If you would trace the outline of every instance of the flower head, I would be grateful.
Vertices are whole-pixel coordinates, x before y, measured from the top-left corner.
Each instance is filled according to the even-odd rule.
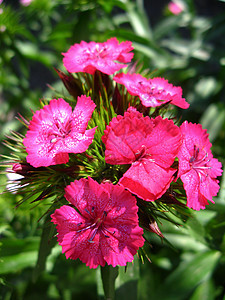
[[[62,252],[66,254],[66,258],[79,259],[91,268],[95,268],[99,265],[103,266],[107,263],[113,266],[119,265],[124,266],[127,262],[131,262],[139,247],[144,245],[143,230],[139,227],[138,222],[136,199],[127,191],[125,191],[123,187],[109,183],[99,184],[89,177],[90,178],[77,180],[66,187],[65,197],[76,209],[70,206],[65,205],[55,211],[51,216],[53,224],[57,224],[58,237],[58,241],[62,248]]]
[[[118,83],[123,84],[131,95],[134,95],[139,97],[143,105],[147,107],[154,107],[159,106],[165,103],[169,102],[172,104],[185,109],[189,107],[189,105],[183,97],[182,99],[182,91],[181,87],[176,87],[169,83],[166,79],[157,77],[152,79],[148,79],[139,74],[120,73],[116,75],[113,79]]]
[[[122,68],[126,67],[125,63],[130,62],[133,57],[133,53],[128,53],[133,49],[132,45],[130,41],[121,42],[120,45],[116,38],[111,38],[105,42],[101,43],[92,42],[88,43],[82,40],[80,44],[75,44],[65,53],[61,53],[64,55],[63,62],[66,69],[70,72],[85,72],[90,74],[94,74],[96,70],[109,75],[114,73]]]
[[[213,202],[212,197],[217,195],[219,188],[218,181],[216,177],[222,175],[222,165],[215,157],[214,159],[210,149],[212,144],[209,141],[207,131],[203,129],[201,125],[189,123],[186,120],[180,127],[183,138],[183,142],[178,154],[179,164],[179,168],[178,177],[180,177],[184,184],[184,188],[187,194],[187,206],[196,210],[204,209],[208,204],[207,200]]]
[[[171,13],[175,15],[179,15],[183,10],[185,8],[181,7],[181,3],[179,3],[179,4],[173,1],[170,1],[168,5],[168,8]]]
[[[119,183],[142,199],[149,201],[155,200],[164,194],[173,179],[173,175],[175,171],[171,166],[178,152],[181,137],[179,128],[174,124],[172,120],[164,119],[160,116],[154,119],[147,117],[143,117],[141,113],[137,112],[134,108],[130,107],[123,117],[119,115],[110,122],[105,131],[105,134],[102,139],[106,146],[105,157],[106,162],[110,164],[131,164],[130,168],[124,173]]]
[[[86,131],[87,124],[95,107],[95,105],[91,98],[82,95],[81,97],[78,97],[77,104],[73,112],[71,106],[61,98],[57,100],[55,99],[51,100],[49,104],[43,107],[43,109],[36,111],[29,125],[28,131],[23,142],[26,148],[27,154],[27,162],[35,167],[55,165],[58,164],[67,163],[69,159],[68,153],[80,153],[86,151],[86,150],[92,142],[96,127]]]
[[[24,6],[29,6],[33,0],[20,0],[20,4]]]

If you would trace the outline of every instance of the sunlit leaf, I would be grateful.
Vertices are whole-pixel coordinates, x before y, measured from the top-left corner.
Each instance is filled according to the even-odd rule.
[[[182,262],[175,271],[170,274],[166,279],[163,285],[163,289],[160,289],[153,299],[164,299],[171,300],[178,299],[176,300],[186,299],[188,294],[192,292],[196,286],[205,281],[209,279],[212,274],[217,263],[221,255],[219,251],[210,251],[208,252],[199,253],[190,260]]]
[[[209,279],[209,280],[206,281],[202,283],[197,287],[195,291],[190,298],[190,300],[199,300],[203,299],[206,300],[214,300],[216,296],[215,286],[214,285],[213,281]]]
[[[6,239],[2,240],[2,245],[0,253],[1,258],[0,267],[0,274],[14,273],[20,271],[25,268],[28,267],[33,267],[35,264],[38,252],[37,249],[38,251],[39,238],[29,238],[25,239]]]

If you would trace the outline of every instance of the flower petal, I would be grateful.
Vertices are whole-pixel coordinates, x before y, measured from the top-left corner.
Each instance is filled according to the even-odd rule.
[[[134,162],[136,159],[136,155],[145,143],[148,135],[153,129],[153,124],[149,117],[143,118],[139,112],[129,112],[128,110],[124,117],[118,116],[111,121],[109,125],[104,132],[105,134],[102,139],[106,146],[105,157],[106,162],[112,164],[128,164]]]
[[[173,174],[177,171],[171,168],[165,169],[162,167],[147,159],[143,159],[135,163],[131,166],[119,181],[119,184],[123,185],[127,189],[134,194],[143,199],[147,201],[153,201],[161,197],[165,193],[173,179]]]

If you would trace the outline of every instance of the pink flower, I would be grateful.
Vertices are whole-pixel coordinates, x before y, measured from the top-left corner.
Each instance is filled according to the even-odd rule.
[[[183,8],[179,5],[176,3],[172,1],[168,4],[168,8],[171,13],[175,15],[176,15],[180,14],[183,10]]]
[[[24,6],[29,6],[33,0],[20,0],[20,4]]]
[[[180,144],[181,136],[179,128],[174,124],[172,120],[164,119],[160,116],[154,119],[148,117],[144,117],[138,112],[134,108],[130,107],[126,113],[125,111],[124,117],[119,115],[110,122],[105,131],[102,140],[106,146],[105,157],[106,162],[113,165],[120,164],[131,164],[130,168],[124,173],[123,177],[119,180],[119,184],[123,185],[128,190],[144,200],[150,201],[158,199],[168,188],[172,180],[176,169],[170,168],[178,152]]]
[[[196,210],[204,209],[208,204],[207,200],[213,202],[212,197],[217,195],[219,188],[218,181],[216,177],[222,175],[222,165],[215,157],[214,159],[210,149],[212,144],[209,141],[207,131],[202,129],[202,125],[189,123],[186,120],[180,127],[183,138],[182,145],[178,154],[179,162],[179,168],[178,177],[180,177],[184,184],[184,188],[187,194],[187,206]]]
[[[132,43],[129,41],[121,42],[120,45],[116,38],[111,38],[105,42],[101,43],[90,42],[90,43],[83,41],[79,44],[75,44],[65,53],[61,53],[64,55],[63,62],[66,69],[70,72],[85,72],[90,74],[94,74],[96,70],[109,75],[114,73],[122,68],[126,67],[126,65],[120,63],[125,63],[130,62],[133,57],[133,53],[128,53],[133,50]]]
[[[165,103],[169,102],[174,105],[178,106],[185,109],[189,107],[189,105],[183,97],[182,99],[182,91],[181,87],[176,87],[168,83],[167,79],[156,77],[158,78],[148,79],[144,77],[139,74],[127,74],[121,73],[116,75],[113,79],[118,83],[123,84],[131,95],[134,95],[139,97],[143,105],[147,107],[154,107],[159,106]]]
[[[69,159],[68,153],[80,153],[86,151],[86,150],[92,142],[96,127],[86,131],[86,129],[88,122],[96,105],[94,103],[91,98],[83,95],[78,97],[77,104],[73,112],[71,106],[61,98],[57,100],[55,99],[50,101],[49,105],[44,106],[44,108],[38,111],[36,111],[31,121],[25,138],[23,142],[26,148],[28,155],[26,161],[35,167],[55,165],[58,164],[67,163]]]
[[[109,183],[99,184],[89,177],[87,180],[83,178],[75,181],[65,188],[65,197],[74,207],[65,205],[58,209],[51,215],[53,223],[57,225],[58,237],[58,241],[62,248],[62,252],[65,253],[67,259],[79,259],[91,268],[95,268],[99,265],[104,266],[106,262],[114,267],[117,265],[125,266],[127,262],[131,262],[139,247],[142,247],[144,243],[144,238],[142,237],[143,231],[138,224],[138,220],[136,200],[128,191],[125,191],[123,187]]]

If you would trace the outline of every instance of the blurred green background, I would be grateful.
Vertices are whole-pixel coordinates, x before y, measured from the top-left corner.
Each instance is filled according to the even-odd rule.
[[[181,119],[202,124],[208,131],[214,155],[224,166],[225,160],[225,25],[225,1],[213,0],[197,0],[177,1],[183,11],[176,15],[170,12],[168,8],[169,1],[95,0],[34,0],[29,3],[5,0],[0,4],[0,138],[2,142],[10,130],[20,131],[22,126],[15,118],[18,112],[26,116],[31,116],[31,110],[39,108],[39,99],[54,95],[46,84],[64,90],[53,67],[63,70],[61,53],[67,51],[71,45],[82,40],[101,42],[115,36],[120,40],[131,40],[135,49],[135,59],[154,75],[164,77],[174,84],[182,87],[184,96],[190,104],[190,108],[182,111],[176,108]],[[216,204],[210,204],[205,211],[194,212],[192,217],[181,227],[177,227],[167,222],[158,225],[166,239],[163,241],[152,233],[147,235],[152,245],[146,245],[145,250],[151,260],[137,266],[135,275],[130,275],[136,282],[139,273],[138,290],[138,299],[200,300],[225,299],[225,175],[222,176],[220,194],[214,199]],[[59,246],[56,246],[48,257],[45,272],[38,272],[36,265],[43,221],[39,219],[46,209],[46,204],[35,208],[33,204],[25,203],[16,209],[16,203],[20,200],[20,196],[8,193],[0,195],[0,295],[1,299],[66,299],[98,299],[98,274],[77,261],[66,260]],[[122,277],[117,299],[134,299]],[[1,193],[7,180],[6,175],[0,175]],[[6,156],[10,150],[0,144],[0,152]]]

